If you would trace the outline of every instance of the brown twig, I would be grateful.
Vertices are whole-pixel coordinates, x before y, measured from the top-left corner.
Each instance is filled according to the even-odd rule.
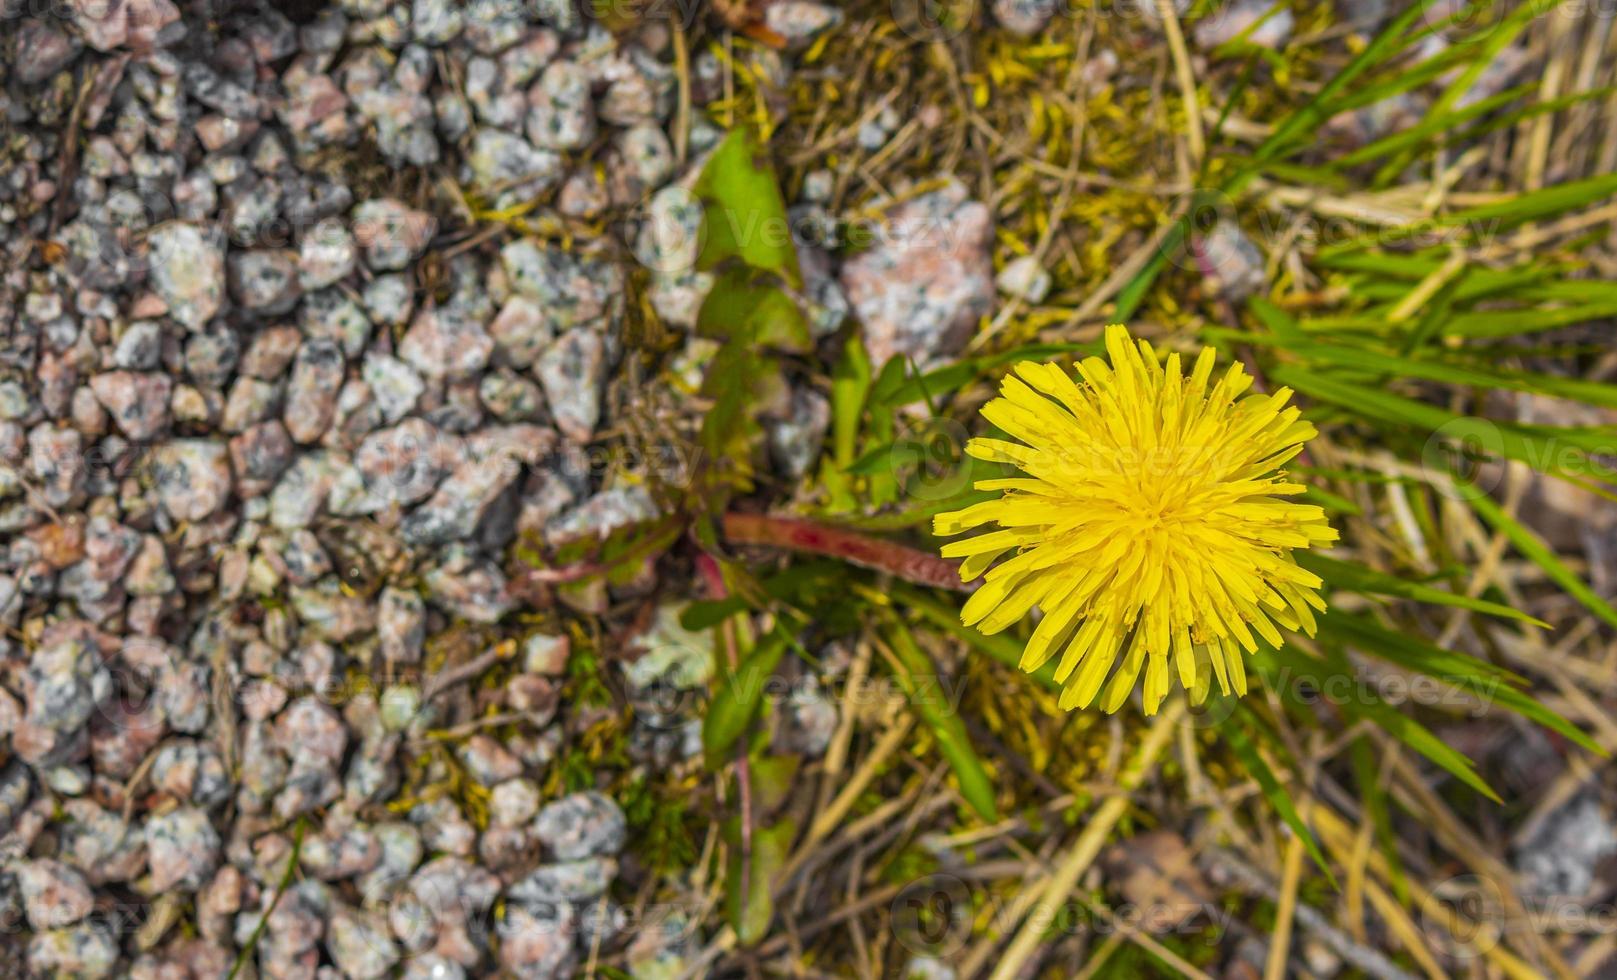
[[[435,697],[452,687],[474,679],[505,657],[508,652],[508,644],[501,644],[457,666],[440,671],[427,680],[422,691],[421,702],[424,706]]]

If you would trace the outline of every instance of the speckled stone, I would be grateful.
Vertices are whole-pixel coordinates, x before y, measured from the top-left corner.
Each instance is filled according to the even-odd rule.
[[[123,586],[131,597],[164,596],[176,590],[177,583],[171,572],[166,551],[161,539],[154,535],[145,535],[123,581]]]
[[[378,608],[378,632],[383,654],[390,661],[400,663],[417,663],[421,657],[425,635],[425,605],[419,594],[390,586],[382,591]]]
[[[354,980],[375,980],[388,975],[400,954],[390,937],[387,923],[380,913],[355,910],[339,905],[332,910],[326,941],[326,947],[343,975]]]
[[[597,127],[588,74],[577,62],[558,60],[547,66],[528,94],[529,110],[526,122],[526,132],[533,145],[552,150],[578,150],[589,144],[595,137]]]
[[[29,430],[27,470],[36,482],[45,503],[56,508],[65,508],[82,494],[87,471],[83,448],[83,437],[75,430],[56,426],[49,423],[42,423]]]
[[[510,458],[497,457],[483,460],[469,461],[456,469],[429,500],[407,516],[400,526],[400,532],[407,541],[419,545],[440,544],[472,538],[507,489],[513,485],[520,473],[520,467]]]
[[[675,163],[673,149],[667,136],[658,125],[642,124],[630,128],[615,135],[613,140],[614,166],[610,169],[608,185],[612,202],[621,205],[631,205],[641,201],[667,181],[673,173]]]
[[[360,373],[378,409],[382,421],[387,424],[393,424],[413,410],[426,388],[420,376],[407,364],[389,355],[373,351],[367,354]]]
[[[153,450],[148,460],[162,505],[172,518],[178,521],[199,521],[214,513],[227,499],[232,487],[232,478],[226,445],[217,441],[198,439],[182,439],[164,443]]]
[[[984,204],[970,199],[964,185],[951,179],[944,187],[890,208],[883,223],[874,230],[874,244],[843,262],[841,284],[861,323],[871,363],[884,364],[893,356],[904,356],[927,368],[957,352],[992,308],[994,297],[993,271],[988,249],[992,234],[991,214]]]
[[[244,499],[250,499],[269,492],[279,477],[291,463],[294,455],[294,445],[284,425],[278,420],[271,420],[250,427],[230,440],[229,453],[236,480],[236,492]]]
[[[374,323],[384,326],[397,326],[409,322],[414,309],[413,288],[404,276],[395,274],[384,274],[377,276],[366,284],[362,292],[362,298],[366,312]]]
[[[310,229],[301,242],[298,261],[299,283],[305,291],[321,289],[338,282],[354,270],[357,258],[356,245],[344,223],[335,219],[325,219]]]
[[[266,317],[284,314],[292,310],[302,293],[296,256],[288,250],[232,251],[227,261],[230,296],[242,309]]]
[[[616,855],[625,844],[627,831],[625,817],[616,802],[595,790],[572,794],[545,806],[535,819],[535,831],[548,853],[561,860],[575,860],[595,856]]]
[[[212,874],[218,863],[220,840],[205,811],[190,807],[184,807],[148,819],[145,830],[152,887],[156,893],[175,889],[193,891],[201,887]]]
[[[99,374],[90,379],[90,386],[100,404],[106,409],[115,425],[129,438],[138,441],[147,441],[162,433],[168,423],[168,408],[173,385],[172,380],[165,374],[116,371]]]
[[[116,965],[119,949],[117,941],[106,924],[92,921],[65,928],[41,932],[29,939],[27,955],[29,967],[39,976],[84,978],[90,980],[111,976]]]
[[[496,205],[524,200],[541,193],[560,181],[564,173],[561,156],[547,149],[538,149],[523,139],[498,129],[486,128],[480,130],[474,139],[468,160],[473,185],[483,192],[495,195]]]
[[[427,497],[445,477],[463,462],[465,450],[460,438],[442,432],[424,420],[411,418],[391,428],[381,430],[365,438],[355,456],[355,462],[363,476],[366,488],[384,501],[408,505]]]
[[[481,921],[500,892],[500,881],[489,872],[456,855],[446,855],[433,860],[415,872],[400,895],[389,906],[389,923],[396,938],[408,949],[433,952],[467,968],[477,967],[484,952],[470,934],[470,921]]]
[[[473,376],[485,366],[494,347],[494,342],[480,323],[450,306],[436,310],[428,309],[418,313],[400,345],[400,356],[424,376],[431,378],[465,378]]]
[[[589,441],[600,418],[601,398],[606,375],[605,344],[601,336],[589,328],[579,327],[562,334],[541,355],[533,370],[545,392],[549,407],[557,427],[569,441],[582,444]]]
[[[329,428],[335,413],[337,398],[346,368],[342,351],[334,341],[323,339],[309,339],[302,344],[294,361],[287,391],[283,419],[288,433],[296,443],[316,442]]]
[[[48,859],[36,859],[16,864],[15,871],[29,925],[36,930],[56,929],[70,926],[86,917],[92,910],[94,899],[88,883],[79,871],[59,861]]]
[[[362,305],[348,290],[338,287],[331,287],[306,295],[299,311],[299,324],[304,334],[311,339],[327,339],[337,343],[346,357],[355,358],[363,351],[371,333],[372,325]]]
[[[46,80],[71,63],[78,55],[83,45],[78,39],[38,20],[24,20],[19,28],[15,40],[15,59],[14,70],[16,78],[25,85],[34,85]]]
[[[508,592],[506,579],[499,567],[490,562],[471,560],[463,554],[457,554],[438,566],[430,569],[423,576],[431,600],[446,611],[472,622],[489,624],[497,622],[515,607],[515,601]]]
[[[280,377],[291,364],[304,338],[295,327],[284,325],[257,330],[241,356],[238,369],[241,374],[260,380],[272,381]]]
[[[353,214],[353,235],[364,252],[366,263],[372,270],[387,271],[404,269],[413,258],[423,251],[435,232],[436,222],[430,214],[412,209],[398,200],[386,198],[366,201],[355,207]]]
[[[996,21],[1008,31],[1019,37],[1030,38],[1044,29],[1060,5],[1058,0],[992,0],[991,7]]]
[[[502,363],[521,368],[530,366],[553,337],[552,323],[544,307],[534,298],[519,294],[508,300],[490,325],[488,330]]]
[[[577,955],[575,940],[578,930],[577,917],[571,906],[510,906],[495,928],[500,939],[499,958],[502,967],[521,980],[553,980],[574,975]]]
[[[168,305],[169,315],[192,330],[200,329],[219,311],[224,292],[224,252],[220,243],[192,224],[175,222],[157,227],[148,235],[150,272],[153,287]]]

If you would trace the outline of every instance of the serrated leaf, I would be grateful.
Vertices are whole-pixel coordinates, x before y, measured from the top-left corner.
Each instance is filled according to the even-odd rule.
[[[680,617],[681,626],[690,632],[696,632],[714,627],[736,614],[751,608],[746,600],[738,596],[732,596],[719,600],[695,600],[690,603]]]
[[[731,130],[709,158],[693,189],[704,206],[703,240],[697,263],[698,269],[711,270],[732,261],[780,276],[794,287],[801,287],[801,277],[785,204],[767,150],[751,127],[743,125]]]
[[[734,672],[724,676],[703,721],[702,738],[705,758],[710,768],[717,769],[723,765],[727,754],[744,733],[759,709],[767,679],[774,671],[787,647],[786,637],[777,629],[762,637],[744,657]]]
[[[803,354],[812,348],[812,340],[806,319],[797,305],[779,286],[774,275],[741,265],[730,265],[718,274],[699,311],[696,328],[700,336],[752,345],[758,345]]]
[[[733,817],[725,821],[724,829],[729,855],[726,878],[726,917],[742,946],[754,945],[766,936],[774,914],[773,894],[777,876],[788,860],[791,845],[796,833],[796,824],[789,818],[772,825],[757,827],[752,831],[750,855],[744,855],[739,819]]]
[[[748,760],[752,787],[752,803],[757,814],[768,815],[779,809],[789,797],[802,761],[798,756],[769,756],[757,755]]]

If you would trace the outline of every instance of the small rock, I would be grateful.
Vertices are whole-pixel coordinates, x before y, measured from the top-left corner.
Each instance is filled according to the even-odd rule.
[[[843,12],[832,5],[802,0],[775,0],[764,7],[764,25],[785,39],[788,50],[799,50],[808,46],[822,35],[840,26],[843,20]],[[1053,7],[1055,0],[1043,0]]]
[[[600,403],[606,374],[605,345],[600,335],[587,328],[579,327],[564,333],[543,352],[534,369],[545,392],[551,413],[559,430],[571,441],[581,444],[589,441],[600,418]]]
[[[485,374],[478,385],[478,396],[484,407],[494,416],[504,422],[523,422],[536,420],[542,417],[545,407],[544,395],[538,385],[524,376],[505,368]]]
[[[354,238],[364,250],[367,264],[375,271],[402,270],[424,250],[435,232],[435,222],[430,214],[412,209],[395,199],[378,199],[363,202],[354,209]]]
[[[232,467],[236,478],[236,491],[244,500],[257,497],[269,491],[294,458],[294,447],[290,434],[280,420],[270,420],[250,427],[230,440],[229,449]]]
[[[576,150],[587,146],[596,136],[596,122],[588,72],[577,63],[566,60],[558,60],[548,65],[527,95],[530,106],[526,123],[526,132],[533,145],[549,150]]]
[[[94,900],[89,884],[78,871],[56,860],[38,859],[19,863],[16,867],[16,875],[29,925],[39,931],[64,928],[82,920],[92,911]]]
[[[98,401],[104,406],[119,429],[132,440],[147,441],[161,433],[168,425],[168,409],[172,386],[172,380],[165,374],[117,371],[95,375],[90,381],[90,386]]]
[[[157,227],[149,235],[151,280],[154,288],[167,304],[171,316],[192,330],[199,330],[219,311],[224,290],[224,254],[220,243],[191,224],[174,222]]]
[[[106,924],[92,921],[37,934],[28,941],[27,956],[30,969],[38,976],[82,978],[86,980],[98,980],[112,975],[119,956],[119,944]]]
[[[1195,24],[1194,35],[1197,45],[1204,49],[1214,49],[1251,29],[1244,39],[1249,43],[1272,49],[1282,48],[1294,29],[1294,16],[1286,7],[1280,6],[1271,16],[1265,17],[1276,5],[1260,0],[1236,0],[1221,5]]]
[[[1584,792],[1558,809],[1553,817],[1544,821],[1517,853],[1514,863],[1521,874],[1525,891],[1533,896],[1578,899],[1586,897],[1597,883],[1597,868],[1617,852],[1617,824],[1595,793]]]
[[[255,251],[238,251],[230,253],[230,297],[245,310],[267,317],[284,314],[298,305],[302,290],[298,280],[298,261],[292,252],[281,249],[255,249]]]
[[[1041,303],[1048,294],[1052,283],[1051,275],[1042,268],[1033,256],[1024,256],[1013,260],[1005,265],[996,278],[996,285],[1001,292],[1032,304]]]
[[[159,367],[162,354],[163,336],[161,325],[153,321],[145,320],[131,323],[119,338],[114,354],[114,365],[121,369],[135,371],[150,371]]]
[[[364,478],[365,487],[384,501],[410,505],[428,496],[446,476],[464,461],[464,448],[458,438],[441,432],[424,420],[411,418],[394,427],[373,433],[365,438],[355,456],[355,462]]]
[[[553,326],[544,308],[536,299],[517,294],[507,301],[491,324],[488,331],[502,360],[513,367],[521,368],[530,367],[553,336]]]
[[[496,195],[495,202],[498,207],[506,202],[523,201],[547,190],[562,178],[563,168],[560,156],[548,150],[537,149],[521,138],[497,129],[487,128],[480,130],[474,139],[468,160],[473,186],[485,193]]]
[[[17,80],[26,85],[34,85],[46,80],[71,63],[82,48],[77,39],[36,20],[25,20],[15,36],[14,72]]]
[[[389,586],[383,590],[378,607],[378,635],[384,657],[390,662],[409,664],[419,662],[425,637],[425,605],[419,594]]]
[[[140,549],[129,566],[123,585],[128,594],[135,597],[168,595],[178,587],[170,570],[166,550],[160,538],[154,535],[147,535],[142,538]]]
[[[496,623],[516,605],[508,593],[506,578],[498,567],[488,562],[472,562],[457,558],[430,570],[423,575],[432,600],[451,613],[475,623]]]
[[[220,840],[205,811],[192,807],[183,807],[148,819],[145,830],[152,889],[156,892],[175,890],[194,891],[202,887],[217,867]]]
[[[577,956],[574,940],[578,930],[577,917],[571,908],[566,906],[509,906],[505,916],[497,924],[496,928],[500,941],[499,953],[500,965],[520,980],[553,980],[574,975]]]
[[[257,332],[248,346],[240,361],[239,370],[241,374],[261,380],[272,381],[280,377],[291,364],[303,340],[303,335],[295,328],[290,326],[269,327]]]
[[[402,325],[408,321],[414,308],[412,288],[405,276],[393,274],[379,275],[365,285],[362,295],[365,308],[372,321],[384,326]]]
[[[1264,258],[1260,250],[1234,221],[1220,220],[1210,232],[1195,243],[1197,265],[1214,283],[1222,295],[1238,301],[1262,289],[1267,281]]]
[[[595,790],[572,794],[545,806],[535,819],[535,832],[547,851],[558,859],[568,861],[595,856],[615,855],[623,848],[627,833],[625,817],[615,801]]]
[[[418,374],[407,364],[389,355],[373,351],[368,353],[362,367],[361,376],[368,386],[385,423],[395,423],[413,410],[425,389],[425,385]]]
[[[498,499],[519,475],[519,467],[510,458],[495,458],[465,463],[446,480],[430,500],[408,516],[399,529],[404,538],[414,544],[438,544],[471,538]]]
[[[336,343],[346,357],[357,358],[364,349],[371,333],[372,325],[362,306],[348,291],[336,286],[306,295],[299,313],[299,323],[306,337],[331,340]]]
[[[476,374],[485,366],[495,344],[481,324],[450,306],[435,310],[427,309],[418,313],[400,345],[399,355],[424,375],[433,378],[465,378]]]
[[[298,260],[299,282],[304,291],[321,289],[345,278],[355,267],[357,255],[355,243],[343,223],[334,219],[325,219],[304,235]]]
[[[842,286],[861,322],[871,362],[884,365],[892,356],[905,356],[924,368],[955,354],[993,307],[993,272],[988,250],[992,236],[991,217],[986,205],[969,199],[964,185],[953,179],[943,187],[900,204],[889,211],[871,247],[845,261],[841,273]]]
[[[434,45],[445,44],[460,34],[463,25],[462,14],[450,0],[413,0],[411,22],[414,39],[422,43]]]
[[[200,521],[212,514],[224,503],[231,490],[232,479],[226,446],[220,442],[198,439],[173,440],[156,448],[148,459],[161,503],[175,521]]]
[[[324,339],[309,339],[301,346],[294,362],[287,392],[284,419],[287,431],[294,441],[301,443],[316,442],[329,428],[335,413],[337,397],[346,371],[342,350],[333,341]]]
[[[338,906],[333,910],[329,923],[326,945],[334,961],[345,977],[355,980],[375,980],[387,976],[399,958],[399,953],[389,934],[386,920],[378,913],[357,911]]]
[[[995,19],[1008,31],[1021,38],[1030,38],[1043,30],[1059,7],[1059,0],[993,0],[992,9]]]

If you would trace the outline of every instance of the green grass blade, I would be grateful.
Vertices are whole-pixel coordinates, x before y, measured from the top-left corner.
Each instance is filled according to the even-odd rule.
[[[1240,720],[1232,719],[1220,728],[1236,757],[1258,783],[1261,792],[1270,805],[1303,844],[1310,857],[1335,887],[1337,881],[1324,856],[1311,829],[1303,822],[1290,795],[1277,779],[1249,736],[1242,722],[1255,722],[1255,717],[1249,708],[1243,705],[1240,710]]]
[[[983,820],[991,822],[998,819],[998,811],[994,801],[993,782],[971,743],[957,706],[948,695],[948,688],[933,662],[916,644],[909,630],[895,618],[887,633],[896,664],[896,677],[915,711],[936,739],[939,750],[956,775],[962,796]]]
[[[1366,618],[1333,612],[1320,622],[1321,633],[1405,668],[1470,691],[1485,704],[1497,704],[1563,736],[1581,746],[1602,756],[1606,754],[1600,745],[1567,720],[1512,685],[1525,683],[1525,678],[1505,669],[1470,656],[1442,649],[1409,634],[1389,630]]]
[[[1574,572],[1562,562],[1553,549],[1533,532],[1509,515],[1485,493],[1455,475],[1456,485],[1461,488],[1467,502],[1487,523],[1505,536],[1519,552],[1539,566],[1551,580],[1555,582],[1598,617],[1610,625],[1617,626],[1617,611]]]
[[[712,702],[704,719],[702,737],[705,756],[711,769],[721,766],[728,751],[743,734],[758,711],[769,675],[773,673],[787,647],[786,637],[777,628],[759,640],[733,673],[725,677]]]
[[[1508,606],[1443,590],[1376,571],[1362,564],[1334,559],[1315,552],[1295,552],[1294,556],[1301,567],[1318,575],[1334,588],[1352,592],[1405,598],[1425,603],[1455,607],[1547,628],[1548,624]]]

